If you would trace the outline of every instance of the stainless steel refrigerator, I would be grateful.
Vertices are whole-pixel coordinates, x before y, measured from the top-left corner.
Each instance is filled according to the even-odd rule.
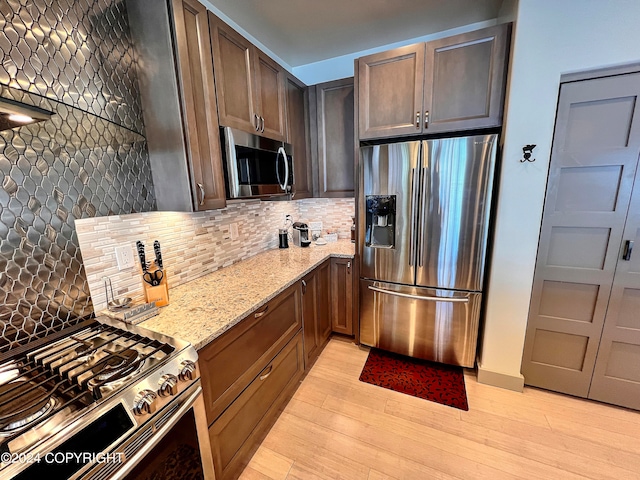
[[[466,137],[416,141],[360,147],[363,177],[359,201],[360,307],[360,337],[361,343],[408,356],[469,367],[474,365],[478,334],[492,189],[497,146],[497,135],[479,135]]]

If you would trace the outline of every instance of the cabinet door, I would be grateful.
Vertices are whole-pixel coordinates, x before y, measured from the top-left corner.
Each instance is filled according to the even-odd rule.
[[[308,128],[307,116],[308,108],[308,98],[305,85],[300,82],[291,76],[287,76],[286,83],[286,108],[287,130],[287,142],[293,146],[294,175],[294,181],[293,190],[296,199],[312,197],[312,181],[310,161],[310,155],[308,155],[308,136],[307,132]]]
[[[317,285],[317,330],[318,344],[321,348],[328,339],[332,331],[331,306],[331,302],[330,261],[326,261],[316,269]]]
[[[226,203],[225,196],[214,80],[207,14],[206,8],[194,0],[173,0],[173,8],[179,76],[183,100],[183,110],[188,148],[188,154],[193,182],[192,189],[194,206],[197,211],[224,207]]]
[[[301,283],[302,293],[303,319],[304,357],[305,355],[305,369],[309,366],[311,361],[317,354],[318,341],[316,324],[318,320],[317,301],[317,278],[314,271],[302,279]]]
[[[425,66],[425,43],[420,43],[360,58],[358,62],[359,135],[360,140],[367,139],[420,134],[422,130],[423,90]]]
[[[316,85],[316,103],[317,139],[318,143],[317,152],[318,196],[323,197],[354,197],[354,141],[354,92],[353,77],[344,79]]]
[[[432,133],[500,126],[502,122],[508,46],[510,35],[510,24],[505,24],[426,43],[423,125],[425,133]]]
[[[259,131],[261,135],[281,141],[285,140],[285,74],[281,67],[265,54],[254,47],[254,63],[257,98],[256,111],[259,117]]]
[[[209,12],[211,42],[213,47],[213,55],[219,118],[221,125],[236,128],[248,132],[257,133],[259,124],[256,102],[257,92],[252,73],[253,69],[253,45],[234,30]]]
[[[332,330],[337,333],[348,335],[353,335],[353,279],[352,270],[353,260],[342,258],[331,258],[331,304]]]

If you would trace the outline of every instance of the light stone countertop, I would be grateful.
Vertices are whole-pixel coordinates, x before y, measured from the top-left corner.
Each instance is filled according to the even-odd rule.
[[[198,350],[202,348],[238,323],[250,313],[276,296],[330,257],[353,258],[356,246],[347,239],[321,246],[312,245],[307,248],[300,248],[292,245],[287,249],[273,249],[219,270],[169,290],[170,305],[160,308],[160,314],[139,324],[142,327],[190,342]]]

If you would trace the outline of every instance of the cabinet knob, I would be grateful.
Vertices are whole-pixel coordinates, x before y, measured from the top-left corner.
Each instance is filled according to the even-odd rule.
[[[420,129],[420,112],[419,110],[416,114],[416,128],[419,129]]]

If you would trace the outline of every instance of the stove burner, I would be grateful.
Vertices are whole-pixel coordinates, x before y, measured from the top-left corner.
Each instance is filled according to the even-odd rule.
[[[34,385],[24,380],[18,380],[18,381],[0,385],[0,433],[10,433],[22,427],[31,423],[52,411],[56,403],[52,393],[45,388],[39,387],[30,390]]]
[[[142,366],[143,362],[139,360],[139,356],[138,352],[132,349],[126,349],[121,352],[112,352],[96,366],[92,368],[93,373],[97,374],[90,382],[90,384],[103,383],[101,382],[109,383],[123,378],[138,371]]]

